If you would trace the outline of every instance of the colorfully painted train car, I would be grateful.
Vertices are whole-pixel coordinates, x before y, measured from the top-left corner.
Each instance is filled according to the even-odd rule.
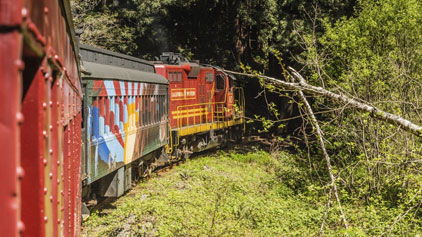
[[[2,190],[0,194],[0,232],[2,236],[78,236],[80,227],[80,183],[81,139],[80,132],[82,120],[81,111],[82,93],[77,60],[78,51],[73,30],[69,1],[61,0],[0,0],[0,70],[1,80],[0,93],[1,97],[0,104],[0,147],[2,154],[0,161],[0,178],[2,182]]]
[[[218,68],[193,62],[190,62],[180,55],[172,53],[165,53],[160,57],[160,61],[154,63],[157,73],[165,77],[169,80],[169,109],[170,125],[172,133],[169,152],[172,156],[177,158],[190,156],[189,154],[225,144],[229,140],[237,140],[241,139],[244,128],[244,97],[242,88],[235,87],[235,78],[228,75]]]
[[[144,60],[88,46],[80,45],[83,62],[83,88],[85,96],[84,101],[84,135],[85,150],[82,165],[82,172],[85,188],[84,194],[89,195],[89,193],[107,197],[116,197],[122,195],[124,191],[130,188],[132,177],[145,174],[145,169],[159,157],[166,160],[166,156],[164,148],[168,142],[168,81],[163,77],[155,73],[154,65]]]

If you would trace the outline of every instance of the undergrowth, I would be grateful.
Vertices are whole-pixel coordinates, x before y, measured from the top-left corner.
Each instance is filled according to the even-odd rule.
[[[141,183],[126,195],[113,204],[115,208],[92,214],[83,225],[83,234],[87,236],[275,236],[294,235],[301,236],[318,235],[323,215],[326,209],[327,198],[324,192],[325,188],[309,180],[307,170],[296,164],[298,158],[294,155],[282,152],[271,155],[262,151],[256,151],[245,154],[221,152],[217,155],[194,159],[181,166],[177,166],[165,173]],[[378,235],[414,235],[422,232],[421,219],[412,219],[410,214],[397,221],[397,217],[406,211],[386,207],[382,204],[366,205],[350,201],[345,203],[344,209],[351,227],[348,233],[353,236]],[[329,211],[324,230],[324,235],[345,235],[344,229],[335,205]]]

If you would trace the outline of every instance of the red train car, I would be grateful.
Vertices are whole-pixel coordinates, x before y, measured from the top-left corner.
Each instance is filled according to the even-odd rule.
[[[0,74],[2,78],[0,89],[0,108],[3,112],[0,116],[0,148],[3,154],[0,160],[0,176],[3,186],[0,195],[0,232],[2,236],[78,236],[80,227],[80,201],[81,121],[81,101],[82,97],[77,58],[78,52],[74,36],[69,1],[61,0],[0,0]]]
[[[218,68],[211,66],[188,61],[179,54],[169,53],[165,53],[160,57],[160,61],[155,64],[156,72],[169,80],[169,117],[172,134],[168,152],[175,158],[187,157],[192,153],[218,146],[224,146],[230,140],[237,140],[241,139],[244,128],[244,114],[245,102],[242,88],[235,86],[235,78],[231,77],[222,70]]]

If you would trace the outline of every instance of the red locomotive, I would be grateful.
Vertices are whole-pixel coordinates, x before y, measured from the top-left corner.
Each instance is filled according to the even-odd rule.
[[[235,78],[230,76],[217,67],[206,65],[201,65],[195,62],[190,62],[179,54],[169,53],[165,53],[160,56],[160,61],[155,64],[156,72],[169,79],[169,116],[171,131],[168,153],[172,154],[172,158],[187,158],[192,153],[218,146],[224,146],[230,140],[238,140],[242,138],[244,127],[244,120],[243,122],[245,103],[243,89],[235,86]]]

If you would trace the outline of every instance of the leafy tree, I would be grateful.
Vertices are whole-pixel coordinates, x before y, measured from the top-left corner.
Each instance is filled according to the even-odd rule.
[[[325,33],[314,46],[310,35],[304,37],[308,45],[312,45],[306,55],[305,63],[309,69],[309,78],[315,83],[335,91],[340,90],[356,98],[360,98],[380,108],[421,124],[420,109],[422,78],[422,5],[418,0],[395,0],[373,1],[360,0],[355,16],[349,18],[343,17],[332,25],[328,19],[324,21]],[[420,156],[422,148],[420,139],[401,132],[394,127],[369,119],[369,115],[357,115],[351,111],[337,108],[337,112],[324,115],[320,119],[326,122],[323,128],[331,144],[329,148],[336,156],[335,160],[346,189],[356,198],[372,202],[379,197],[393,205],[403,205],[403,209],[420,200],[416,194],[422,185],[420,170]],[[320,111],[336,109],[332,104],[318,98],[316,102]],[[314,60],[317,55],[320,60]]]

